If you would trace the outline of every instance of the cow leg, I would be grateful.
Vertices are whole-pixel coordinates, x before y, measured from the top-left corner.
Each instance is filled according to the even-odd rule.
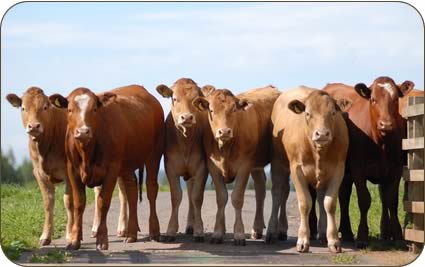
[[[129,191],[127,189],[128,185],[129,186],[135,186],[136,198],[136,210],[137,208],[137,179],[135,180],[136,184],[132,185],[134,177],[133,175],[129,175],[129,177],[118,177],[119,194],[120,204],[120,211],[117,229],[117,236],[120,237],[127,237],[128,221],[129,220],[128,215],[128,210],[129,202],[128,198],[132,199],[132,196],[128,196]],[[133,194],[134,194],[132,187],[131,190]],[[131,180],[131,183],[129,182],[127,180]],[[137,230],[136,232],[136,237],[137,235]],[[131,184],[127,185],[127,183]],[[137,221],[137,216],[136,219]]]
[[[114,189],[117,182],[117,176],[110,175],[104,179],[104,183],[102,186],[98,199],[97,204],[99,209],[100,215],[100,222],[97,233],[96,240],[96,250],[108,250],[108,241],[107,218],[107,214],[109,210]],[[111,175],[115,172],[110,171]]]
[[[85,185],[81,183],[81,179],[78,174],[75,174],[73,170],[72,163],[68,161],[67,164],[67,171],[69,179],[73,202],[73,214],[74,220],[71,235],[71,242],[67,244],[66,249],[69,250],[75,250],[79,249],[81,245],[82,235],[82,230],[83,214],[85,209],[86,201],[86,196]]]
[[[368,189],[366,183],[366,179],[356,179],[355,182],[358,198],[358,203],[360,210],[361,215],[360,216],[360,223],[358,229],[357,239],[356,244],[357,248],[365,248],[368,243],[368,231],[367,214],[371,204],[371,197]]]
[[[170,188],[171,200],[171,207],[172,205],[171,215],[168,226],[167,231],[163,239],[163,241],[167,242],[171,242],[176,240],[176,233],[179,227],[178,218],[179,209],[182,199],[182,191],[180,183],[180,177],[175,173],[173,169],[166,167],[166,172]]]
[[[94,203],[95,201],[95,209],[94,207],[95,212],[93,220],[92,230],[91,237],[94,238],[97,236],[97,231],[100,221],[100,213],[99,208],[97,203],[98,201],[99,195],[101,191],[101,186],[97,186],[93,188],[95,196]]]
[[[193,203],[191,199],[192,198],[193,182],[193,178],[191,178],[186,182],[187,186],[187,193],[189,206],[188,210],[186,227],[185,234],[191,235],[192,233],[193,235],[193,228],[194,212],[194,208]]]
[[[310,193],[308,188],[308,184],[303,174],[300,166],[295,166],[291,166],[291,173],[293,177],[294,186],[295,186],[300,214],[300,224],[298,232],[297,249],[298,252],[308,252],[310,242],[309,237],[310,233],[308,216],[312,206],[312,201]]]
[[[68,178],[66,178],[65,181],[65,192],[63,198],[64,202],[64,206],[66,210],[67,216],[66,235],[66,240],[67,244],[72,242],[71,241],[71,232],[74,221],[73,212],[73,202],[72,195]]]
[[[323,187],[317,190],[317,199],[319,206],[319,213],[320,211],[319,220],[319,239],[320,241],[324,246],[327,242],[327,214],[325,210],[324,203],[326,191],[326,188]],[[312,210],[310,213],[310,218],[312,213],[316,214],[316,212]],[[311,230],[311,225],[310,228]]]
[[[287,236],[288,224],[286,209],[286,204],[289,194],[290,189],[289,180],[289,176],[286,177],[288,178],[284,180],[282,184],[282,200],[280,208],[279,220],[278,229],[278,239],[283,241],[287,240]]]
[[[231,196],[232,204],[234,208],[235,212],[234,237],[234,245],[240,245],[245,246],[246,244],[245,237],[244,226],[242,218],[242,209],[244,202],[244,196],[246,188],[247,183],[249,178],[250,169],[247,164],[245,166],[241,166],[236,176],[235,182],[235,186],[232,192]]]
[[[339,190],[340,217],[340,221],[339,232],[341,232],[342,240],[345,242],[354,242],[354,237],[351,225],[349,213],[350,200],[353,186],[353,181],[351,177],[345,176],[343,179],[341,186]]]
[[[194,222],[193,226],[194,226],[193,240],[196,242],[204,242],[204,230],[201,211],[202,206],[204,197],[204,193],[206,181],[207,181],[208,173],[205,167],[198,170],[195,176],[190,179],[193,180],[193,187],[191,192],[191,196],[190,200],[192,201],[194,218]]]
[[[120,185],[120,195],[123,195],[125,191],[127,193],[122,197],[125,199],[121,199],[121,196],[120,197],[121,203],[120,218],[119,222],[124,224],[127,229],[121,228],[122,233],[126,235],[125,243],[132,243],[137,241],[137,234],[140,229],[138,224],[137,209],[138,191],[138,187],[137,178],[133,172],[131,174],[118,178],[118,182]],[[127,202],[129,207],[128,228],[127,227]],[[124,214],[123,219],[121,216]]]
[[[340,242],[338,237],[338,233],[336,225],[336,217],[335,215],[339,189],[343,178],[345,162],[342,162],[339,167],[340,172],[335,175],[332,180],[328,185],[324,199],[323,203],[327,218],[327,223],[326,234],[328,245],[329,250],[333,253],[339,253],[342,251]],[[322,211],[320,216],[322,218]]]
[[[395,240],[403,240],[401,226],[398,217],[398,200],[399,190],[400,176],[397,177],[392,177],[390,184],[388,184],[384,193],[384,199],[386,200],[387,206],[389,210],[389,216],[390,214],[389,221],[390,236]],[[388,226],[388,220],[387,223]],[[381,225],[382,228],[382,222]]]
[[[222,176],[214,169],[209,168],[210,170],[216,193],[217,211],[216,216],[216,220],[213,234],[210,240],[210,243],[219,244],[223,243],[226,230],[225,227],[225,207],[227,203],[228,199],[228,194],[227,189]]]
[[[42,195],[44,206],[45,215],[45,219],[42,233],[40,237],[40,242],[39,240],[40,245],[45,246],[50,244],[53,231],[53,214],[54,210],[55,192],[55,186],[44,176],[35,171],[33,171],[35,177],[37,181]]]
[[[316,211],[316,203],[317,193],[315,189],[310,185],[309,186],[309,190],[312,200],[312,206],[311,210],[309,214],[309,218],[310,234],[310,240],[316,240],[317,238],[317,232],[318,234],[317,225],[318,223]],[[325,233],[325,232],[326,231],[322,232]],[[324,213],[324,208],[323,211]]]
[[[388,187],[383,185],[378,185],[380,196],[382,207],[381,213],[380,228],[380,237],[385,240],[387,240],[391,238],[390,227],[391,225],[388,211],[389,209],[388,203],[387,196]]]
[[[261,239],[263,234],[263,229],[265,228],[264,215],[264,202],[266,194],[266,177],[264,169],[256,169],[251,171],[251,173],[254,183],[255,194],[256,200],[256,210],[254,222],[251,237],[253,239]]]
[[[147,177],[146,181],[147,187],[147,195],[149,202],[150,207],[149,226],[149,235],[151,240],[155,241],[159,241],[160,237],[160,228],[156,208],[156,201],[158,193],[158,173],[160,164],[160,160],[162,155],[162,150],[157,149],[151,156],[146,163],[146,167]]]
[[[266,244],[270,244],[274,243],[278,238],[278,215],[279,209],[283,201],[283,189],[286,181],[289,181],[289,173],[284,170],[280,163],[278,159],[273,158],[271,165],[271,172],[272,186],[271,190],[272,196],[272,209],[268,224],[265,242]]]

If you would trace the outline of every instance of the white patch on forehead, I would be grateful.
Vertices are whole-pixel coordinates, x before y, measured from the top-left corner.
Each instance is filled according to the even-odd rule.
[[[85,126],[85,115],[88,105],[90,98],[87,94],[81,94],[83,95],[79,95],[74,98],[75,102],[76,102],[80,109],[80,116]]]
[[[387,91],[391,96],[392,98],[395,94],[395,92],[393,86],[389,83],[378,83],[377,85],[381,87]]]

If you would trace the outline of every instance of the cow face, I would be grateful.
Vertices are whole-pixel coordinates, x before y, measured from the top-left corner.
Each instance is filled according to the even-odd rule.
[[[221,147],[228,141],[233,138],[237,122],[237,112],[243,112],[251,108],[253,104],[246,100],[237,98],[228,89],[220,89],[212,92],[207,98],[201,97],[196,98],[192,104],[200,110],[204,110],[209,112],[209,121],[213,135],[218,142],[220,147]]]
[[[49,97],[51,103],[60,108],[68,108],[68,132],[73,135],[74,138],[84,144],[88,144],[96,132],[98,119],[98,112],[105,106],[113,102],[116,97],[115,94],[108,92],[100,96],[95,95],[93,92],[86,88],[77,88],[66,98],[60,95],[56,94]]]
[[[6,97],[11,104],[13,106],[21,109],[21,113],[22,121],[27,133],[30,135],[32,140],[37,140],[44,132],[47,127],[46,126],[49,122],[49,118],[51,115],[52,107],[47,96],[43,93],[42,89],[35,87],[30,87],[24,94],[22,98],[20,98],[15,94],[8,94]]]
[[[409,93],[414,87],[414,83],[410,81],[406,81],[400,85],[397,85],[390,77],[378,77],[369,88],[363,83],[355,84],[355,91],[362,97],[369,100],[371,121],[374,127],[383,135],[392,131],[393,131],[396,117],[398,113],[398,101],[399,97],[403,97]]]
[[[332,142],[336,119],[337,112],[341,112],[341,107],[344,107],[344,110],[350,106],[347,100],[343,99],[336,101],[328,95],[330,94],[323,91],[318,90],[312,92],[303,102],[299,100],[293,100],[288,104],[288,108],[295,113],[302,115],[305,117],[307,136],[309,136],[313,144],[318,148],[325,147]]]

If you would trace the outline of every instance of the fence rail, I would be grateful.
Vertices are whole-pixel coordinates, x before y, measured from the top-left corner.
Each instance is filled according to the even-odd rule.
[[[424,96],[416,96],[408,98],[408,105],[403,111],[403,116],[407,121],[407,138],[403,140],[402,144],[403,150],[407,150],[408,162],[403,171],[403,177],[405,181],[406,194],[404,197],[404,208],[407,213],[404,229],[404,236],[405,240],[413,242],[411,248],[414,253],[418,253],[422,250],[424,241]]]

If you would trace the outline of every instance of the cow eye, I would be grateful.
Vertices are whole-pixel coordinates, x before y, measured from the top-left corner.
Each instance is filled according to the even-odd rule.
[[[71,109],[68,109],[68,112],[71,113],[72,112]]]
[[[25,109],[22,105],[21,110],[24,111],[25,111]]]
[[[336,113],[335,109],[334,111],[331,112],[333,113],[331,113],[333,117]]]
[[[215,112],[211,109],[210,108],[210,113],[213,114]]]
[[[47,105],[43,107],[43,110],[47,110]]]
[[[371,100],[372,104],[376,104],[377,102],[375,98],[371,98]]]
[[[178,102],[176,97],[174,97],[172,98],[173,102]]]
[[[306,112],[306,116],[308,119],[311,115],[309,112]]]

